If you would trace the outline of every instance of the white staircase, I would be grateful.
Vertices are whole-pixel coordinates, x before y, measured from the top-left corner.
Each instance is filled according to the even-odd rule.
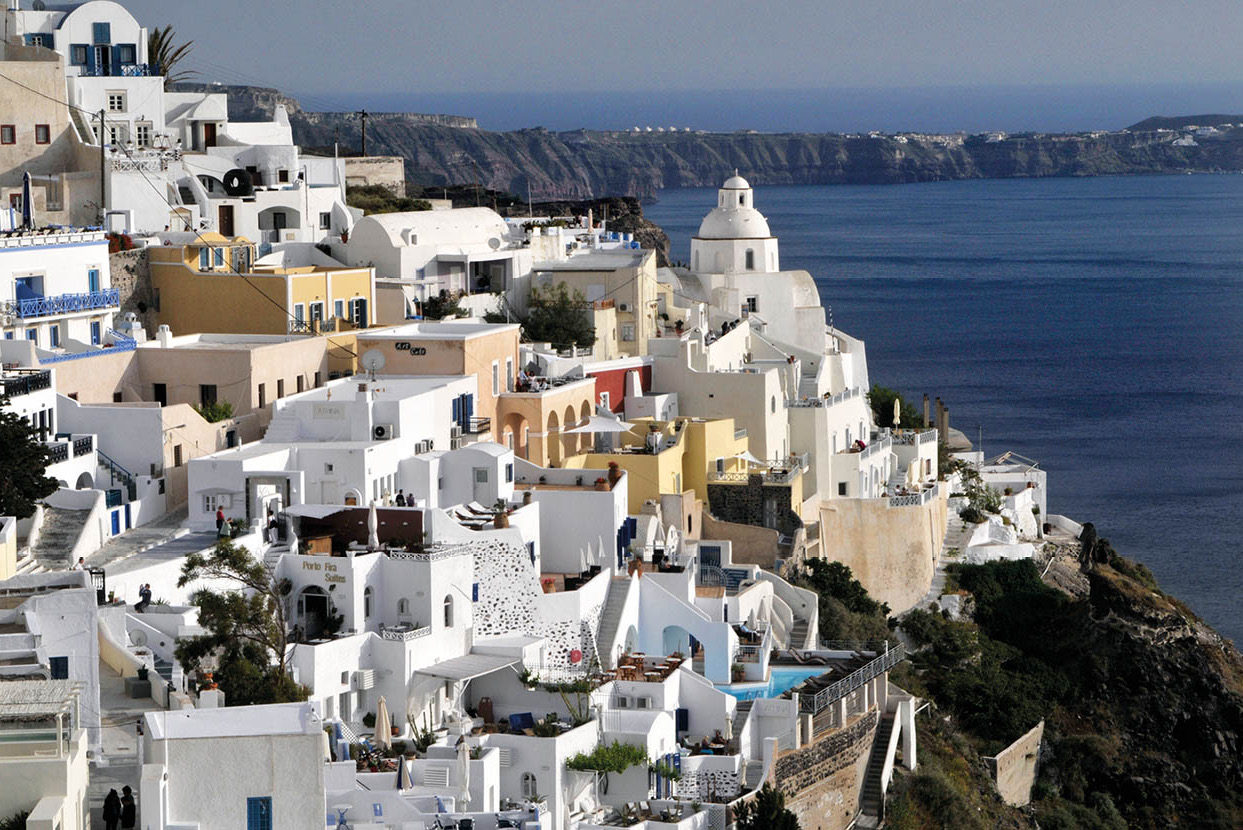
[[[297,417],[286,412],[277,413],[269,424],[264,437],[265,442],[294,443],[301,437],[300,432],[299,421]]]
[[[597,644],[599,649],[604,649],[608,653],[600,653],[601,668],[612,668],[616,657],[614,645],[622,615],[631,586],[630,577],[618,576],[610,582],[605,604],[601,614]]]
[[[44,518],[36,545],[31,550],[32,557],[38,564],[39,568],[28,572],[38,572],[38,570],[65,570],[73,564],[69,561],[70,553],[82,532],[90,511],[82,510],[68,510],[44,505]]]

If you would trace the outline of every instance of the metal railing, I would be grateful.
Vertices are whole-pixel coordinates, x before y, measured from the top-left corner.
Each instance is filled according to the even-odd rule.
[[[119,289],[109,288],[100,291],[19,299],[10,304],[14,315],[24,319],[100,309],[119,306]]]
[[[46,370],[15,370],[0,377],[0,397],[7,397],[12,398],[51,388],[51,373]]]
[[[82,455],[89,454],[94,448],[94,441],[93,436],[87,436],[75,438],[73,442],[73,456],[78,457]]]
[[[927,503],[937,496],[939,492],[939,484],[915,493],[893,496],[889,497],[888,506],[893,507],[920,506]]]
[[[868,445],[859,453],[860,461],[865,460],[878,453],[891,448],[891,438],[886,435],[879,440],[875,441]]]
[[[901,445],[916,446],[920,446],[937,440],[937,429],[928,429],[917,431],[905,431],[898,433],[891,433],[889,434],[894,444]]]
[[[49,463],[57,463],[65,461],[69,458],[69,444],[64,442],[60,442],[46,445],[49,453]]]
[[[134,339],[109,328],[108,333],[113,337],[113,344],[109,347],[82,352],[51,355],[39,358],[41,364],[49,364],[88,358],[112,353],[132,351],[137,348],[137,343]]]
[[[110,483],[116,483],[119,479],[125,486],[130,500],[136,500],[137,494],[136,479],[134,475],[103,452],[103,450],[97,451],[98,465],[109,471]]]
[[[819,713],[836,701],[855,691],[874,678],[887,671],[906,657],[904,649],[899,643],[877,657],[861,668],[839,681],[812,695],[800,697],[800,711],[807,713]]]
[[[470,416],[466,420],[463,432],[467,434],[480,434],[491,430],[491,418],[486,416]]]
[[[160,68],[158,64],[150,63],[115,65],[110,64],[106,66],[92,65],[80,65],[80,77],[155,77],[160,75]]]
[[[785,403],[788,407],[803,408],[811,408],[833,406],[844,402],[863,394],[859,388],[848,388],[830,397],[809,398],[794,400],[789,400]]]

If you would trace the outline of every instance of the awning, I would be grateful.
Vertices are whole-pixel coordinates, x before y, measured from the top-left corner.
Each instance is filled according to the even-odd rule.
[[[466,681],[522,662],[519,658],[502,656],[479,654],[469,654],[464,656],[450,659],[418,669],[415,673],[456,681]]]

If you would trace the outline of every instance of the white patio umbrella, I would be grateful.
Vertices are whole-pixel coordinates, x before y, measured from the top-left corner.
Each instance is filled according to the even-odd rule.
[[[375,724],[375,738],[377,743],[387,749],[391,747],[391,731],[389,714],[387,704],[385,699],[382,695],[378,700]]]
[[[895,428],[900,426],[901,414],[901,402],[899,397],[895,397],[894,402],[893,424]]]
[[[916,457],[908,466],[905,482],[909,486],[913,486],[918,485],[920,478],[919,468],[920,460]]]
[[[459,790],[457,800],[456,811],[461,813],[465,811],[470,802],[470,794],[469,790],[470,776],[469,766],[470,756],[470,749],[465,740],[460,740],[457,746],[457,763]]]
[[[378,520],[377,507],[374,498],[370,505],[367,522],[369,534],[368,545],[368,550],[375,550],[379,548],[378,529]]]
[[[323,757],[325,761],[331,761],[332,759],[331,745],[329,736],[327,730],[321,730],[321,749]]]
[[[627,433],[634,429],[635,425],[621,420],[592,415],[582,424],[572,429],[564,430],[564,434],[583,433]]]
[[[732,741],[734,736],[733,733],[733,723],[731,718],[727,718],[725,721],[724,728],[722,731],[722,735],[727,743]]]

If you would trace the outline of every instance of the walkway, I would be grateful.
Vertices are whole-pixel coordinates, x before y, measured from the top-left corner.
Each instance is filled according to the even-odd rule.
[[[92,760],[88,793],[88,801],[92,817],[92,827],[103,827],[102,804],[109,790],[115,788],[119,793],[124,785],[129,785],[138,796],[141,773],[136,725],[138,720],[146,711],[163,711],[151,698],[135,699],[126,696],[123,679],[110,666],[101,662],[99,667],[100,685],[101,743],[100,757]]]
[[[914,606],[901,614],[900,618],[916,608],[926,610],[931,603],[937,602],[944,592],[947,565],[960,561],[971,532],[972,526],[967,525],[960,517],[956,511],[951,508],[947,517],[947,527],[941,551],[938,556],[929,590]]]
[[[183,506],[166,514],[153,522],[137,527],[111,539],[87,559],[87,565],[91,567],[103,567],[156,547],[188,533],[181,525],[186,519],[188,514],[187,507]]]

